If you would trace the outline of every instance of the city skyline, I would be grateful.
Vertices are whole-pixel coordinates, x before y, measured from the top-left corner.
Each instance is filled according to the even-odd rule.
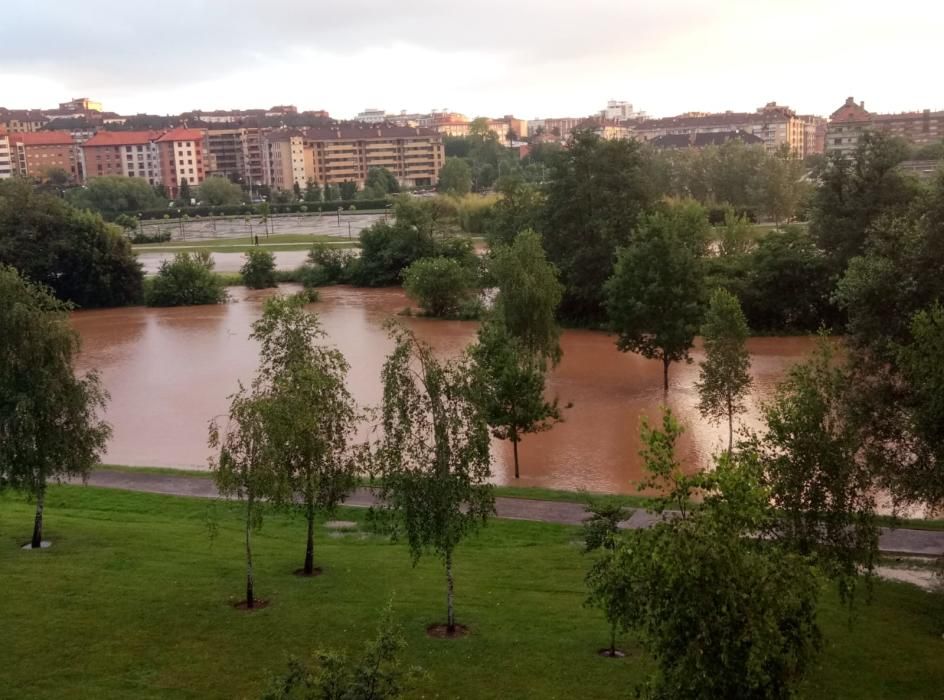
[[[810,0],[766,3],[762,9],[740,0],[709,5],[691,0],[675,0],[658,6],[597,0],[576,7],[551,4],[511,7],[487,1],[457,8],[421,0],[398,4],[396,13],[378,12],[368,1],[352,0],[341,9],[309,6],[296,0],[274,0],[261,9],[249,3],[208,0],[193,8],[181,0],[169,0],[157,14],[107,0],[89,0],[79,17],[38,6],[10,8],[7,15],[17,29],[0,48],[0,84],[4,85],[2,107],[45,108],[66,97],[88,95],[101,100],[107,110],[124,114],[248,108],[290,103],[305,109],[326,109],[335,118],[350,118],[366,107],[417,112],[446,108],[472,116],[512,114],[524,118],[583,115],[599,111],[609,99],[627,100],[656,118],[691,111],[752,111],[773,99],[802,113],[829,115],[850,94],[881,113],[938,107],[921,81],[902,80],[902,71],[936,64],[934,35],[944,19],[944,10],[932,6],[904,9],[891,18],[859,3],[840,1],[824,7]]]

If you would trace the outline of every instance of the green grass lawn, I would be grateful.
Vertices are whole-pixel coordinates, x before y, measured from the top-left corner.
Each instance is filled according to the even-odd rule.
[[[518,521],[495,521],[456,552],[457,616],[473,633],[460,640],[427,639],[424,626],[444,618],[444,584],[441,563],[431,556],[412,568],[405,546],[365,532],[334,534],[319,526],[316,537],[316,561],[326,572],[313,580],[294,577],[291,572],[303,563],[304,520],[286,515],[271,515],[255,539],[258,596],[272,601],[270,607],[251,613],[232,609],[244,586],[242,533],[236,504],[59,485],[48,492],[46,535],[54,547],[37,553],[18,549],[30,532],[32,507],[11,493],[0,497],[0,570],[4,587],[0,602],[0,696],[15,698],[211,698],[256,697],[268,671],[281,670],[288,655],[306,655],[315,648],[357,649],[375,630],[377,613],[393,595],[396,616],[408,642],[404,661],[422,665],[430,674],[417,696],[476,698],[626,698],[651,666],[640,648],[624,640],[632,654],[620,661],[596,656],[608,635],[598,612],[584,608],[583,576],[589,560],[579,552],[576,528]],[[939,698],[944,687],[944,642],[936,632],[931,595],[903,584],[878,583],[872,604],[860,607],[851,628],[830,587],[824,590],[821,617],[826,647],[802,694],[809,698]],[[363,522],[365,511],[344,508],[338,517]],[[216,537],[209,537],[209,520],[216,522]]]

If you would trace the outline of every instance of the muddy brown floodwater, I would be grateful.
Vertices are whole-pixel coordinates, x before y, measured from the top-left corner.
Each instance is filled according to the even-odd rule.
[[[232,302],[227,305],[161,309],[139,307],[75,312],[72,318],[83,340],[80,368],[98,367],[111,397],[106,416],[115,429],[104,461],[117,464],[207,468],[207,421],[227,411],[227,396],[237,389],[237,381],[250,382],[257,363],[257,344],[248,339],[251,323],[260,316],[262,300],[273,292],[231,288]],[[526,436],[520,444],[521,486],[632,493],[641,474],[639,428],[642,415],[657,421],[663,397],[661,363],[617,351],[612,338],[604,333],[574,330],[562,333],[563,362],[551,373],[547,392],[571,407],[564,411],[565,421],[548,432]],[[372,290],[335,287],[320,290],[321,300],[309,307],[319,315],[331,342],[343,352],[351,365],[349,385],[358,402],[376,406],[381,399],[380,369],[392,345],[382,327],[383,322],[411,303],[399,289]],[[696,347],[691,365],[677,364],[671,367],[668,403],[687,428],[680,445],[680,456],[691,469],[710,463],[711,455],[725,443],[726,429],[706,423],[698,414],[695,386],[702,352]],[[768,337],[749,340],[755,386],[745,423],[757,426],[759,407],[791,365],[807,356],[814,341],[805,337]],[[474,338],[476,323],[401,317],[404,322],[441,354],[458,354]],[[511,444],[493,441],[494,481],[503,484],[514,483]]]

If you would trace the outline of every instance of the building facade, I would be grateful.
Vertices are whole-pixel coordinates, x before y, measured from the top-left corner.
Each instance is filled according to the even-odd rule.
[[[362,186],[371,167],[386,167],[403,186],[430,186],[435,184],[445,159],[442,135],[435,130],[416,127],[404,127],[387,124],[377,125],[353,124],[308,129],[304,135],[304,144],[311,147],[312,159],[312,179],[319,184],[338,184],[351,180]]]
[[[771,102],[752,113],[739,113],[731,112],[704,114],[688,114],[674,117],[641,121],[634,124],[634,130],[638,138],[647,141],[660,136],[672,134],[691,134],[742,131],[755,135],[761,139],[766,150],[771,153],[787,147],[792,157],[799,158],[805,157],[805,122],[790,108]]]
[[[4,127],[8,133],[16,133],[33,132],[41,130],[49,120],[40,110],[11,110],[0,108],[0,127]]]
[[[123,132],[99,131],[81,146],[85,179],[104,176],[140,177],[155,186],[162,183],[161,169],[159,151],[156,142],[160,135],[159,131],[133,131]]]
[[[8,132],[5,127],[0,127],[0,180],[11,178],[13,174],[12,156]]]
[[[919,111],[889,114],[878,114],[867,111],[864,102],[856,103],[853,97],[848,97],[844,103],[830,116],[826,136],[826,153],[848,156],[854,154],[862,135],[869,130],[882,131],[905,140],[914,145],[928,145],[940,142],[944,137],[944,111],[933,111],[926,109]]]
[[[263,164],[265,184],[277,190],[291,190],[296,184],[303,189],[309,180],[315,180],[313,146],[306,142],[302,132],[293,131],[274,131],[267,134],[263,141]]]
[[[41,131],[39,132],[24,132],[11,135],[9,140],[14,174],[42,181],[48,178],[50,172],[58,170],[64,171],[74,183],[83,180],[83,172],[78,145],[69,132],[55,131]]]
[[[157,148],[161,181],[170,197],[177,197],[182,183],[187,182],[190,187],[198,186],[205,179],[208,156],[205,130],[199,129],[178,128],[169,130],[158,137],[154,142]]]

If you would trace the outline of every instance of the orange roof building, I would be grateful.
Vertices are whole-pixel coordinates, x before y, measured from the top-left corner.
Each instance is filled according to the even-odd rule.
[[[80,181],[83,175],[81,165],[80,151],[71,133],[63,131],[42,131],[38,132],[20,132],[9,135],[13,174],[40,180],[46,180],[51,172],[60,170],[65,172],[72,181]]]

